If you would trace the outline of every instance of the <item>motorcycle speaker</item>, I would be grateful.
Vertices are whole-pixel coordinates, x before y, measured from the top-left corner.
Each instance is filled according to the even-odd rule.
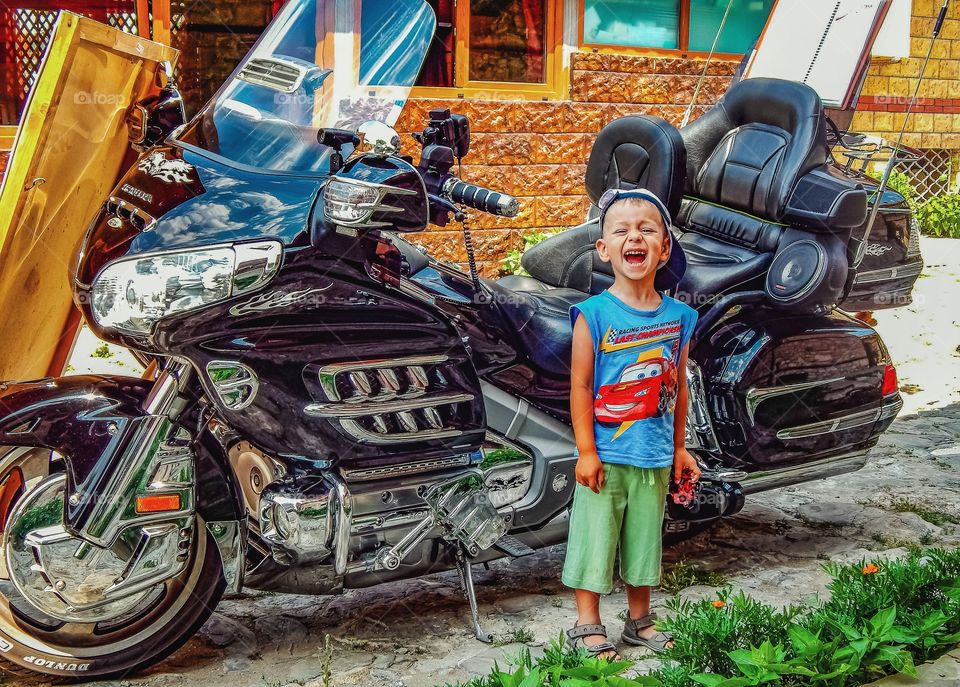
[[[826,311],[835,306],[841,294],[847,270],[846,257],[838,241],[828,239],[819,241],[808,237],[788,244],[777,252],[767,274],[766,289],[768,296],[776,303],[813,312]]]
[[[767,287],[772,298],[786,302],[792,302],[800,299],[815,286],[822,275],[825,259],[822,248],[813,241],[805,240],[789,245],[775,256],[768,274]]]

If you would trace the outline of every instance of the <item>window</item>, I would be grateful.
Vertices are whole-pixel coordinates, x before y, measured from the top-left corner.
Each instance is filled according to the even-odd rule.
[[[625,47],[706,52],[710,50],[728,4],[727,0],[583,0],[583,44],[595,47]],[[734,0],[717,45],[717,52],[739,54],[749,51],[758,37],[776,0]]]
[[[418,83],[419,86],[462,89],[472,87],[487,89],[493,84],[507,84],[522,90],[544,91],[552,87],[556,62],[555,51],[559,52],[559,27],[555,26],[562,16],[561,3],[551,0],[428,0],[437,15],[438,29]]]

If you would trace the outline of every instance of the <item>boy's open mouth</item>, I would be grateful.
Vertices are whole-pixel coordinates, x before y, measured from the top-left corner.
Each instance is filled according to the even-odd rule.
[[[631,249],[624,252],[624,259],[628,264],[635,265],[640,265],[644,263],[648,252],[644,249]]]

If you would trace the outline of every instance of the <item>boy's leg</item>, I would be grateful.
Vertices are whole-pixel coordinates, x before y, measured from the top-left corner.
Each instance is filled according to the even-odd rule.
[[[575,589],[575,599],[578,617],[575,625],[602,624],[599,607],[600,594],[585,589]],[[583,644],[588,647],[596,645],[609,639],[601,635],[590,635],[583,638]],[[599,654],[599,658],[615,658],[617,652],[610,651]]]
[[[650,612],[650,604],[651,586],[632,586],[628,584],[625,586],[628,604],[628,611],[630,619],[638,619],[644,616]],[[637,634],[646,639],[652,638],[658,631],[655,625],[650,626],[637,630]],[[671,648],[674,642],[671,640],[666,643],[666,648]]]
[[[579,484],[575,487],[562,580],[564,584],[574,589],[578,614],[577,625],[602,624],[599,611],[599,595],[612,592],[614,564],[626,497],[621,473],[624,466],[604,464],[605,484],[598,494]],[[584,637],[584,645],[592,646],[606,640],[601,634]]]
[[[661,573],[662,539],[662,526],[670,475],[671,466],[661,468],[635,468],[630,480],[621,543],[621,576],[626,585],[629,618],[638,619],[649,613],[651,586],[659,584]],[[638,631],[639,636],[650,638],[658,631],[653,625]]]

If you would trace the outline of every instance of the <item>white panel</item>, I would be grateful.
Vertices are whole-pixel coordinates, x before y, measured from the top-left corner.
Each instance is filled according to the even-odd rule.
[[[746,78],[771,77],[807,83],[817,91],[827,106],[840,106],[846,95],[851,92],[868,55],[869,39],[873,34],[878,16],[886,0],[780,0],[770,18],[756,52],[747,71]]]
[[[910,56],[910,38],[911,0],[894,0],[873,47],[872,54],[876,56],[903,58]]]

